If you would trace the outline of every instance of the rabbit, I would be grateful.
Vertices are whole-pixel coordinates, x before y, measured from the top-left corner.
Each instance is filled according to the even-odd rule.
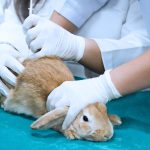
[[[48,57],[44,57],[30,60],[30,59],[24,61],[23,64],[25,66],[25,70],[17,77],[16,85],[14,89],[11,89],[9,96],[4,101],[2,105],[5,111],[7,111],[19,114],[24,114],[33,117],[37,119],[31,126],[32,129],[47,129],[52,128],[64,134],[67,138],[72,139],[81,139],[93,141],[105,141],[109,139],[113,136],[113,125],[121,125],[121,120],[118,116],[114,115],[108,115],[105,105],[101,103],[97,103],[91,104],[86,107],[78,114],[76,118],[66,130],[62,130],[61,126],[66,115],[68,111],[68,107],[57,108],[48,112],[46,106],[46,102],[48,94],[54,89],[60,85],[65,81],[69,81],[74,80],[74,78],[71,72],[63,62],[57,57]]]

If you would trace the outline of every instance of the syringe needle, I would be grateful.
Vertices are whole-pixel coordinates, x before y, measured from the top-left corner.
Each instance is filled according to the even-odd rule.
[[[33,7],[33,5],[32,0],[30,0],[30,6],[29,11],[29,15],[32,15]]]

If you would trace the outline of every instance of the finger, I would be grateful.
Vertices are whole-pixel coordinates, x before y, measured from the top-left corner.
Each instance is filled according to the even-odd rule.
[[[31,42],[38,36],[39,32],[38,28],[36,27],[32,28],[27,31],[26,37],[26,41],[29,46]]]
[[[9,92],[9,90],[5,84],[0,80],[0,93],[6,97],[8,96]]]
[[[42,51],[40,51],[36,53],[29,56],[29,59],[33,59],[38,58],[45,56],[46,56],[44,52]]]
[[[47,108],[49,111],[55,109],[55,103],[62,98],[61,97],[61,96],[57,94],[57,91],[56,93],[54,89],[49,95],[47,99],[47,103],[46,104]],[[56,89],[57,89],[57,88],[56,87]]]
[[[20,56],[20,53],[18,51],[14,50],[12,52],[12,49],[10,49],[9,54],[14,57],[16,58]]]
[[[74,122],[74,120],[78,114],[81,110],[83,108],[81,108],[74,106],[70,106],[69,110],[68,111],[67,115],[63,123],[62,128],[63,130],[67,129],[72,122],[73,120]]]
[[[4,56],[5,55],[10,54],[10,55],[16,57],[14,58],[19,57],[20,54],[19,51],[16,50],[11,46],[7,44],[1,44],[0,46],[0,50],[3,51]]]
[[[0,77],[4,80],[10,84],[14,86],[16,82],[16,78],[15,75],[10,72],[10,70],[8,70],[8,68],[4,66],[3,65],[0,69]]]
[[[55,108],[67,106],[69,106],[69,102],[67,98],[63,98],[60,100],[55,102],[54,107],[55,105]]]
[[[55,99],[55,92],[52,92],[48,95],[46,105],[48,111],[50,111],[54,109],[54,105],[53,105],[55,101],[56,97]]]
[[[9,68],[13,70],[15,72],[19,74],[23,72],[24,68],[24,66],[18,61],[14,58],[13,57],[9,57],[9,61],[7,61],[5,65]]]
[[[30,15],[30,16],[26,18],[23,24],[23,28],[25,32],[29,29],[33,27],[34,26],[36,26],[40,18],[39,16],[35,15]]]
[[[42,49],[43,43],[44,43],[42,39],[43,38],[38,38],[38,37],[30,43],[30,48],[33,53],[35,53],[39,51],[39,49]]]

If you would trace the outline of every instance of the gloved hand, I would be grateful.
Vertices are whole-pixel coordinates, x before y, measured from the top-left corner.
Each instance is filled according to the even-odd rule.
[[[19,52],[13,49],[11,46],[3,44],[0,44],[0,52],[1,50],[0,59],[0,78],[4,80],[6,82],[14,86],[16,81],[16,77],[15,76],[9,69],[10,69],[19,74],[20,73],[23,71],[24,67],[16,58],[19,57]],[[5,96],[7,97],[9,92],[9,91],[8,87],[4,84],[2,80],[0,80],[0,93]]]
[[[58,107],[70,106],[66,117],[61,128],[66,129],[69,125],[75,118],[80,111],[89,104],[97,102],[107,103],[110,100],[115,98],[119,98],[121,96],[117,89],[115,87],[111,80],[109,71],[106,71],[105,74],[95,78],[91,79],[82,80],[78,81],[67,81],[52,91],[49,95],[47,99],[47,108],[49,111]]]
[[[12,0],[0,0],[0,23],[3,22],[4,18],[4,11],[9,5],[11,1]]]
[[[81,37],[71,34],[71,33],[64,29],[60,26],[49,20],[44,19],[39,17],[35,15],[31,15],[25,20],[23,26],[25,31],[26,30],[27,31],[26,40],[27,43],[31,50],[35,53],[31,58],[35,58],[45,56],[54,55],[59,57],[63,59],[64,60],[71,60],[78,61],[83,57],[85,46],[85,40]]]

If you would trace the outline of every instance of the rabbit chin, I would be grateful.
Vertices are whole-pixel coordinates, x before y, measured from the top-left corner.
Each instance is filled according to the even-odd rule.
[[[79,136],[75,136],[77,137],[81,137],[78,139],[83,139],[91,141],[106,141],[112,138],[114,132],[112,131],[114,130],[109,131],[111,130],[107,131],[109,130],[95,130],[97,131],[92,131],[87,133],[87,132],[85,133],[79,132],[75,134]]]
[[[110,138],[114,135],[112,134],[111,136],[107,137],[100,135],[100,136],[97,134],[93,135],[92,135],[84,137],[85,140],[94,141],[106,141],[110,139],[112,139]]]

